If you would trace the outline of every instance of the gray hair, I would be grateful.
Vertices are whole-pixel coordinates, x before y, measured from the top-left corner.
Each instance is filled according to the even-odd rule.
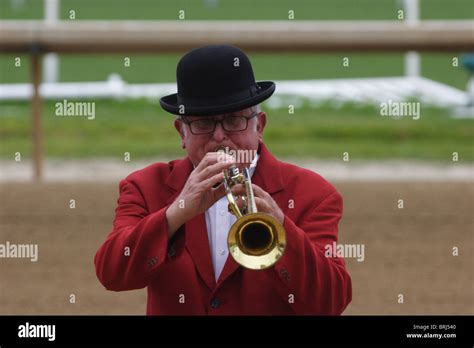
[[[261,111],[261,109],[260,104],[256,104],[256,105],[249,107],[245,109],[239,110],[240,111],[247,110],[251,110],[252,113],[260,113]],[[176,119],[180,120],[184,122],[186,122],[186,116],[184,115],[178,115],[177,114]]]

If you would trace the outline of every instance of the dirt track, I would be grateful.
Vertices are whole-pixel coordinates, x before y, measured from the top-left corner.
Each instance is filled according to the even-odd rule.
[[[353,301],[344,314],[474,314],[473,238],[474,220],[472,213],[474,206],[474,185],[467,183],[334,183],[343,195],[345,203],[345,212],[340,228],[340,244],[365,244],[365,259],[362,263],[350,258],[346,260],[353,282]],[[0,259],[0,314],[145,314],[145,290],[116,293],[105,291],[95,276],[93,262],[94,254],[110,229],[118,191],[117,184],[70,184],[18,184],[0,184],[0,242],[39,244],[39,259],[36,263],[26,259]],[[68,201],[72,198],[76,200],[76,209],[70,209]],[[404,199],[404,209],[397,209],[397,199]],[[69,294],[76,294],[76,304],[69,304]],[[459,247],[459,257],[452,256],[453,246]],[[404,294],[404,304],[397,304],[398,294]]]

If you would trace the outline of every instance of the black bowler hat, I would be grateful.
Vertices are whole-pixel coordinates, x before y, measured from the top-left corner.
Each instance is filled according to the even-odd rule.
[[[193,116],[209,116],[238,111],[255,105],[269,98],[275,90],[275,84],[271,81],[256,82],[250,60],[243,51],[236,47],[228,45],[211,45],[194,49],[182,57],[177,67],[177,78],[178,92],[161,98],[160,103],[163,109],[173,114]]]

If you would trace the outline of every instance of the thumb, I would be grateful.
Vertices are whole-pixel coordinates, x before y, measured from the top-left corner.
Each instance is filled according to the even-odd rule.
[[[224,184],[221,183],[218,187],[214,188],[212,188],[213,197],[214,199],[214,203],[218,200],[225,196],[225,192],[226,193]]]

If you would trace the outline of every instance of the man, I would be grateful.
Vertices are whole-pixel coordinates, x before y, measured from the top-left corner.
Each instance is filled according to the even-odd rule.
[[[96,254],[95,261],[97,276],[107,289],[117,291],[148,288],[147,315],[340,315],[351,300],[351,281],[343,260],[338,257],[325,257],[324,246],[337,242],[338,224],[342,214],[342,198],[332,185],[315,173],[275,159],[262,142],[267,119],[266,113],[261,111],[258,104],[273,94],[276,84],[268,81],[256,83],[250,61],[242,51],[233,46],[214,45],[196,49],[183,56],[177,67],[178,93],[161,98],[160,104],[166,110],[179,116],[173,123],[189,156],[167,163],[157,163],[131,174],[120,183],[120,194],[112,232]],[[249,167],[258,211],[273,216],[285,228],[287,244],[284,254],[272,267],[262,270],[249,270],[236,263],[227,248],[227,234],[236,217],[228,212],[222,172],[233,164],[240,168]],[[219,147],[256,154],[240,161],[233,157],[215,151]],[[243,185],[235,185],[232,190],[236,196],[244,193]]]

